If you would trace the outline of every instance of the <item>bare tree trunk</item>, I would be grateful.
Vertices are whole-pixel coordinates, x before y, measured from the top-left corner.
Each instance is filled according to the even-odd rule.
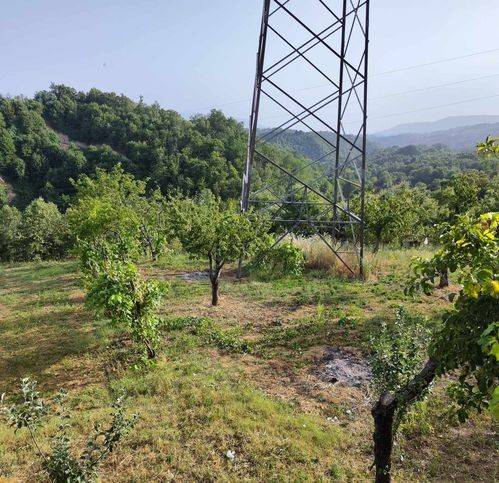
[[[156,355],[156,352],[149,340],[146,339],[145,342],[148,358],[149,360],[155,359]]]
[[[224,263],[215,260],[214,267],[210,259],[210,269],[209,273],[212,290],[212,297],[211,302],[213,306],[217,306],[219,299],[219,282],[220,274]]]
[[[212,287],[212,297],[211,302],[213,306],[217,306],[218,304],[218,298],[219,282],[218,278],[211,281]]]
[[[376,470],[376,483],[389,483],[391,480],[390,472],[391,468],[391,460],[393,445],[393,423],[396,406],[396,401],[392,395],[388,393],[384,393],[373,408],[372,413],[375,429],[373,437],[374,439],[374,454]]]
[[[387,392],[383,393],[378,401],[372,409],[372,414],[374,421],[374,462],[376,469],[376,483],[390,483],[391,479],[391,460],[393,445],[394,430],[393,426],[396,409],[404,408],[419,398],[429,386],[436,376],[437,362],[431,358],[426,363],[423,369],[407,384],[393,395]]]
[[[445,268],[441,270],[440,275],[440,281],[438,287],[440,289],[444,288],[449,286],[449,279],[448,270],[449,269]]]

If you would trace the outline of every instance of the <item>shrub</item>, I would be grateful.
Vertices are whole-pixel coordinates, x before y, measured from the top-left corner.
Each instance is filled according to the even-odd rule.
[[[405,385],[419,371],[427,356],[427,350],[431,333],[428,325],[428,321],[421,317],[412,315],[401,307],[396,314],[395,320],[391,323],[383,322],[370,337],[370,346],[371,352],[369,358],[372,371],[372,390],[378,396],[386,391],[396,391]]]
[[[304,262],[305,258],[302,250],[297,246],[290,242],[283,242],[274,247],[264,255],[257,267],[261,273],[267,276],[301,275],[303,270]]]
[[[87,297],[87,304],[98,314],[109,318],[113,324],[128,331],[136,342],[144,345],[149,359],[155,358],[155,347],[158,341],[158,332],[159,318],[156,312],[166,291],[166,285],[150,280],[144,280],[135,265],[131,263],[124,263],[120,261],[106,261],[100,271],[87,279],[88,290]]]
[[[79,482],[86,482],[94,479],[100,464],[116,447],[129,430],[135,425],[138,415],[135,414],[128,418],[124,415],[124,396],[119,397],[112,405],[113,410],[111,423],[103,429],[97,423],[86,442],[85,448],[80,455],[76,455],[73,449],[73,444],[69,433],[71,417],[65,405],[66,394],[62,389],[52,401],[52,406],[45,402],[36,388],[37,382],[24,377],[21,381],[20,392],[17,397],[18,401],[10,406],[0,408],[10,426],[15,428],[16,432],[24,428],[28,430],[38,453],[43,458],[42,467],[51,481],[58,483]],[[42,424],[43,420],[49,413],[49,408],[53,409],[55,415],[59,420],[57,433],[50,439],[51,451],[47,453],[42,452],[36,438],[36,429]]]

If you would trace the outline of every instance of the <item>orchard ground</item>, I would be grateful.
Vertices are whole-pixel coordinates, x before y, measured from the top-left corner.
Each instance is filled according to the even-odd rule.
[[[220,306],[211,308],[209,282],[200,272],[204,264],[179,255],[142,265],[142,271],[152,277],[169,281],[171,287],[162,307],[163,326],[157,366],[141,368],[133,344],[102,320],[96,320],[84,305],[84,294],[74,261],[0,265],[0,393],[13,394],[20,377],[31,376],[46,396],[63,387],[68,390],[75,435],[85,434],[94,421],[106,419],[113,396],[123,388],[128,394],[127,411],[141,413],[138,424],[100,469],[100,481],[368,481],[372,478],[371,397],[367,387],[341,386],[322,376],[329,348],[339,348],[361,360],[366,351],[368,337],[384,318],[393,318],[399,306],[434,320],[449,306],[446,290],[414,299],[403,296],[404,283],[411,258],[419,253],[415,250],[383,251],[370,264],[370,279],[364,282],[342,278],[319,271],[307,271],[303,276],[265,280],[253,276],[238,282],[230,270],[222,277]],[[428,402],[417,404],[400,428],[395,457],[395,481],[494,481],[497,476],[497,449],[494,441],[496,428],[488,415],[476,416],[460,427],[454,423],[444,389],[448,381],[440,381]],[[0,481],[41,481],[40,463],[26,434],[14,435],[13,430],[0,423]],[[55,420],[40,432],[46,448]]]

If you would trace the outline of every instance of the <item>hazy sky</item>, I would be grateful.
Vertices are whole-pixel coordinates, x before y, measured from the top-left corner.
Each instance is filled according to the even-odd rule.
[[[125,94],[135,99],[142,95],[147,103],[157,101],[164,107],[175,109],[185,115],[206,112],[213,106],[241,120],[247,120],[254,74],[255,60],[262,1],[253,0],[2,0],[0,23],[1,66],[0,73],[0,94],[31,96],[37,90],[46,89],[51,82],[64,83],[83,90],[93,87]],[[499,0],[371,0],[370,90],[369,127],[371,132],[407,122],[437,119],[448,116],[466,114],[499,114]],[[391,74],[375,75],[386,71],[497,48],[494,52]],[[472,81],[430,90],[380,99],[393,93],[468,80]],[[490,96],[494,97],[429,110],[425,108]],[[291,0],[291,2],[314,5],[315,0]],[[339,0],[329,0],[330,5],[340,4]]]

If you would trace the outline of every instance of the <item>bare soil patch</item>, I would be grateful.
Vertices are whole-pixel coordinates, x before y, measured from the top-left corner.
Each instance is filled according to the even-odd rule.
[[[323,358],[318,367],[314,368],[312,373],[325,382],[341,386],[358,387],[366,386],[369,382],[371,378],[371,370],[369,364],[362,356],[352,349],[336,348],[326,348]]]

